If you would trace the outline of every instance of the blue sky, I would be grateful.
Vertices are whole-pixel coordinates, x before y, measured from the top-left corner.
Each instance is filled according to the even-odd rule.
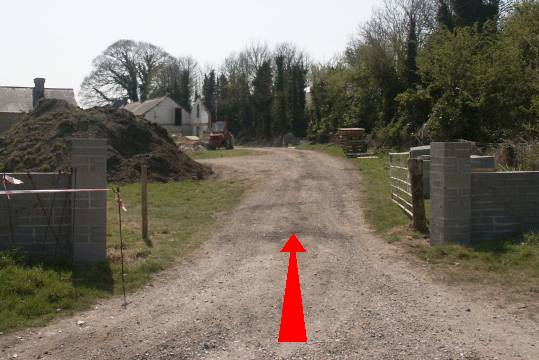
[[[15,1],[3,1],[0,10],[0,32],[2,36],[3,50],[0,59],[0,85],[32,86],[34,77],[45,77],[47,87],[72,87],[77,91],[83,78],[91,70],[91,61],[113,41],[123,38],[146,41],[162,47],[174,56],[192,55],[202,65],[218,65],[230,52],[239,51],[250,42],[257,41],[267,42],[271,46],[281,42],[292,42],[309,53],[314,60],[326,60],[342,50],[359,25],[370,17],[373,6],[381,4],[381,0],[335,0],[331,1],[311,0],[229,0],[225,1],[209,0],[174,1],[170,0],[147,1],[101,0],[82,1],[72,0],[19,0]]]

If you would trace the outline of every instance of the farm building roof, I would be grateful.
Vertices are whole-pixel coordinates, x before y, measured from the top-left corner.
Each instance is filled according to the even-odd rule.
[[[163,101],[167,99],[167,95],[162,97],[156,98],[144,101],[145,102],[136,102],[130,103],[124,106],[124,110],[125,109],[138,116],[143,115],[157,106]]]
[[[0,86],[0,112],[16,113],[29,112],[33,110],[33,87]],[[44,88],[44,98],[58,99],[67,101],[70,105],[77,106],[73,89],[65,88]]]

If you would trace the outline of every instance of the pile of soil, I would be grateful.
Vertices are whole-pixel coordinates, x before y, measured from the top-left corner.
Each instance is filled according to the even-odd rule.
[[[140,164],[148,165],[148,176],[151,181],[163,182],[188,179],[204,179],[212,173],[211,168],[196,162],[180,151],[165,129],[158,125],[137,117],[126,110],[107,107],[88,109],[84,110],[57,99],[42,99],[33,112],[23,116],[21,120],[0,136],[0,160],[6,172],[25,171],[68,171],[70,167],[70,151],[69,138],[108,138],[108,180],[117,183],[126,183],[140,181]]]

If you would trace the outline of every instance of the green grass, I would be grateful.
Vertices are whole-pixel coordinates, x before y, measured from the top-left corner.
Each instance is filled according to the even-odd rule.
[[[518,288],[521,293],[535,296],[539,295],[539,234],[530,233],[524,235],[523,239],[499,240],[476,244],[468,247],[457,245],[446,245],[431,247],[423,247],[419,249],[419,256],[428,263],[444,270],[444,277],[451,282],[495,283]]]
[[[358,168],[362,176],[362,189],[366,219],[380,235],[390,242],[398,243],[423,262],[432,266],[435,272],[449,282],[484,283],[503,286],[522,296],[537,296],[539,292],[539,234],[527,234],[522,238],[486,242],[467,247],[456,245],[430,246],[424,236],[408,229],[409,219],[390,199],[389,173],[389,160],[387,154],[378,154],[378,159],[350,159]],[[345,157],[341,149],[335,145],[301,145],[301,149],[321,151],[333,156]],[[427,219],[429,214],[430,202],[425,201]]]
[[[60,263],[54,264],[46,264],[32,263],[16,252],[11,251],[0,253],[0,332],[8,329],[42,324],[58,315],[88,306],[98,298],[107,296],[111,293],[112,285],[110,269],[106,264],[101,264],[85,270],[79,269],[73,269],[68,265]]]
[[[149,218],[150,240],[144,241],[141,236],[140,221],[140,186],[136,184],[121,186],[121,194],[129,212],[122,212],[124,243],[124,253],[126,261],[126,289],[131,290],[137,289],[149,281],[152,275],[173,263],[176,258],[195,248],[204,238],[212,224],[218,219],[219,213],[233,208],[239,201],[244,187],[241,183],[228,181],[209,180],[205,181],[188,181],[164,184],[149,184]],[[107,241],[108,262],[88,268],[80,268],[76,269],[65,263],[42,263],[32,262],[13,251],[0,253],[0,331],[28,326],[40,325],[61,314],[69,313],[89,306],[99,298],[107,297],[121,292],[120,272],[120,244],[118,226],[118,213],[112,193],[109,193],[108,206],[108,224]]]
[[[187,152],[187,155],[194,159],[211,159],[227,157],[232,157],[252,155],[256,155],[256,151],[254,151],[247,149],[234,149],[230,150],[212,150],[196,152]]]
[[[386,232],[396,227],[401,227],[410,223],[409,219],[403,211],[391,201],[389,174],[389,160],[387,154],[378,154],[379,157],[375,159],[352,159],[361,173],[363,177],[362,183],[366,205],[365,214],[367,221],[374,226],[375,230],[379,232]]]

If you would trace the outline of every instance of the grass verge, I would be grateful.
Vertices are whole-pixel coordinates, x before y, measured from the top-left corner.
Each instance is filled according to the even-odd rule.
[[[539,292],[539,234],[529,233],[520,238],[509,240],[501,240],[475,244],[469,247],[454,245],[448,245],[422,248],[419,254],[427,262],[445,268],[446,278],[451,281],[462,280],[468,282],[497,282],[507,285],[522,285],[537,296]]]
[[[187,152],[187,155],[194,159],[211,159],[227,157],[232,157],[252,155],[256,155],[256,152],[248,149],[240,149],[236,148],[231,150],[212,150],[196,152]]]
[[[230,181],[209,180],[205,181],[189,181],[161,184],[150,184],[148,189],[150,238],[147,242],[141,238],[140,219],[140,186],[136,184],[121,186],[122,198],[129,211],[122,213],[124,236],[124,253],[126,261],[126,289],[131,290],[138,288],[149,281],[152,275],[172,264],[176,258],[194,248],[204,237],[205,230],[215,222],[221,212],[231,209],[238,203],[244,188],[242,183]],[[107,262],[88,268],[74,268],[66,263],[31,262],[14,251],[0,252],[0,331],[43,324],[54,317],[90,306],[96,299],[110,296],[121,292],[120,273],[120,245],[118,227],[118,212],[111,192],[108,199]]]
[[[529,300],[537,297],[539,293],[539,234],[527,234],[520,238],[493,241],[468,247],[455,245],[430,246],[423,235],[408,230],[409,218],[390,200],[389,171],[389,160],[387,154],[379,154],[377,159],[351,159],[361,172],[366,219],[380,235],[390,242],[398,243],[411,253],[424,265],[430,266],[438,276],[451,283],[480,283],[503,287],[510,290],[510,297]],[[330,155],[344,157],[341,149],[334,145],[301,145],[299,149],[322,151]],[[430,205],[426,201],[427,212]]]

